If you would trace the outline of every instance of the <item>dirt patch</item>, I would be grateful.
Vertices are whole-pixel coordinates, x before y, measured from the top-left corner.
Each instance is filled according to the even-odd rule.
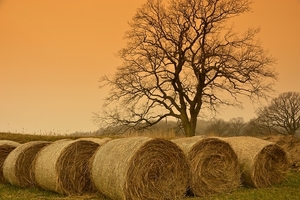
[[[286,151],[288,156],[290,169],[292,169],[300,172],[300,139],[296,137],[292,136],[284,136],[278,135],[276,136],[271,136],[263,138],[263,139],[274,142],[281,147]]]

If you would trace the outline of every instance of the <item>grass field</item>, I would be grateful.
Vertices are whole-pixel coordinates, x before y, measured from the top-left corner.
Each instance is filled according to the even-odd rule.
[[[243,199],[252,200],[256,200],[260,199],[269,200],[284,200],[288,199],[295,200],[300,199],[300,173],[294,172],[289,172],[285,181],[280,184],[268,188],[258,189],[242,187],[236,191],[228,194],[217,195],[212,197],[201,198],[191,197],[186,197],[185,200],[245,200]],[[7,199],[14,200],[35,199],[58,200],[93,200],[97,199],[104,200],[109,200],[98,193],[88,194],[80,196],[65,196],[54,193],[36,188],[24,189],[20,188],[10,185],[4,184],[0,184],[0,199],[7,200]]]
[[[211,197],[201,198],[190,197],[186,197],[185,200],[244,200],[242,199],[253,200],[261,199],[268,200],[279,200],[294,199],[292,200],[300,199],[300,173],[298,172],[290,171],[287,175],[286,180],[279,184],[272,187],[258,189],[242,187],[237,190],[237,191],[227,194],[216,195]],[[13,200],[36,199],[64,200],[70,199],[79,200],[92,200],[96,199],[105,200],[109,200],[103,196],[99,193],[87,194],[80,196],[65,196],[48,191],[36,188],[25,189],[16,187],[8,184],[0,184],[0,200],[5,200],[9,199]],[[11,140],[16,141],[22,143],[30,141],[39,140],[43,140],[54,141],[59,139],[70,138],[66,136],[40,136],[30,135],[14,134],[0,133],[0,140]]]

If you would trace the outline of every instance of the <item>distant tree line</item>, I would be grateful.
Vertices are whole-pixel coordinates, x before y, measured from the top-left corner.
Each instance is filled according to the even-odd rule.
[[[272,99],[268,105],[260,107],[256,112],[258,116],[246,122],[242,117],[233,118],[227,121],[223,119],[199,120],[198,118],[198,125],[195,131],[196,136],[197,135],[232,136],[256,136],[280,134],[285,135],[294,135],[300,132],[299,128],[300,126],[300,93],[296,92],[286,92],[278,95],[278,97]],[[164,120],[166,121],[161,121],[155,125],[142,130],[137,130],[140,132],[146,132],[150,133],[157,132],[165,133],[174,132],[174,135],[179,136],[184,136],[185,134],[184,129],[180,121]],[[127,131],[123,126],[111,126],[110,128],[100,129],[93,134],[102,135],[107,135],[122,134]]]

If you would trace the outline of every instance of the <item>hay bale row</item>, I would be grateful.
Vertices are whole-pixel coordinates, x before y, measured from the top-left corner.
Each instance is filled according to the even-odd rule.
[[[228,143],[223,141],[216,138],[206,138],[197,136],[199,137],[184,138],[172,140],[175,143],[183,150],[187,157],[188,162],[190,167],[189,180],[189,185],[190,191],[193,195],[198,196],[207,196],[218,193],[227,193],[235,190],[241,185],[240,180],[240,171],[237,156]]]
[[[86,138],[75,140],[60,140],[52,143],[41,141],[29,142],[12,148],[4,162],[4,172],[6,180],[11,184],[22,187],[27,187],[38,186],[44,189],[49,190],[68,195],[81,194],[96,189],[112,199],[181,199],[186,193],[188,185],[188,166],[185,155],[177,145],[170,141],[162,139],[156,139],[145,137],[136,137],[134,138],[117,139],[113,141],[110,139],[102,139]]]
[[[86,138],[83,139],[73,140],[61,140],[54,142],[41,150],[37,155],[34,164],[35,180],[36,178],[37,185],[44,189],[54,191],[62,194],[66,194],[70,195],[75,194],[81,194],[85,192],[91,191],[93,189],[92,184],[90,178],[90,159],[98,147],[111,139],[106,138],[104,139]]]
[[[243,137],[238,137],[218,138],[230,144],[234,151],[236,152],[241,169],[241,176],[243,184],[249,186],[259,188],[271,186],[275,184],[280,183],[284,178],[288,169],[288,161],[286,153],[283,149],[274,143],[260,139],[252,137]]]
[[[99,191],[106,196],[114,200],[129,199],[182,199],[186,192],[188,184],[188,166],[185,155],[177,145],[170,141],[162,139],[156,139],[145,137],[132,137],[130,138],[116,139],[105,144],[99,148],[95,154],[92,162],[91,175],[94,184]]]
[[[5,160],[11,151],[13,151],[16,147],[20,145],[19,143],[13,141],[7,140],[0,140],[0,183],[5,183],[6,181],[6,180],[3,174],[3,165],[5,161]]]
[[[147,137],[132,137],[112,140],[108,138],[103,139],[87,138],[75,140],[61,140],[51,143],[40,141],[21,144],[10,141],[0,141],[0,168],[3,164],[4,178],[10,183],[21,187],[34,186],[68,195],[79,194],[97,189],[101,193],[112,199],[181,199],[186,193],[188,188],[194,196],[206,196],[217,193],[231,192],[240,186],[240,177],[244,185],[255,187],[266,187],[279,182],[283,179],[288,168],[287,153],[274,143],[251,137],[239,137],[223,138],[217,137],[207,138],[201,137],[183,138],[170,141],[163,139],[155,139]]]
[[[44,141],[34,141],[26,143],[20,145],[11,152],[7,157],[4,163],[3,168],[3,173],[5,178],[10,184],[21,187],[32,187],[36,186],[36,184],[34,176],[33,166],[33,162],[37,153],[44,147],[51,143],[50,142]]]

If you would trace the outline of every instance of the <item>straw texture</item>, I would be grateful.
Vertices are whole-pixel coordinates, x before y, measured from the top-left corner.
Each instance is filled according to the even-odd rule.
[[[42,148],[49,144],[50,144],[50,142],[42,141],[33,141],[31,142],[25,143],[20,145],[11,152],[7,157],[4,163],[3,167],[3,171],[5,179],[11,184],[21,187],[33,187],[36,185],[33,172],[32,165],[36,155]]]
[[[3,174],[3,165],[5,161],[5,160],[11,151],[13,151],[16,147],[20,145],[20,144],[14,141],[6,140],[0,140],[0,183],[5,183],[6,181],[6,180]]]
[[[283,148],[287,155],[289,161],[289,165],[290,169],[298,171],[300,171],[300,138],[294,137],[296,136],[289,136],[276,135],[272,136],[269,136],[262,139],[267,140],[275,143],[278,145],[282,148]]]
[[[83,138],[76,140],[63,140],[57,141],[49,145],[39,152],[35,161],[35,177],[38,185],[43,188],[49,190],[68,195],[79,194],[92,190],[92,184],[90,178],[90,159],[93,155],[97,148],[102,144],[109,141],[109,139],[102,140],[94,138]]]
[[[187,157],[189,164],[190,168],[189,185],[190,191],[193,195],[198,196],[207,196],[218,193],[227,193],[235,190],[241,185],[240,180],[240,171],[237,156],[228,143],[223,141],[216,138],[208,138],[197,136],[194,137],[171,140],[175,143],[183,150]]]
[[[106,196],[113,200],[132,199],[182,199],[186,192],[188,181],[188,166],[185,155],[179,147],[170,141],[162,139],[156,139],[145,137],[128,137],[130,138],[115,139],[101,146],[96,152],[93,160],[91,173],[93,182],[99,191]]]
[[[274,143],[253,137],[230,137],[226,138],[219,138],[229,143],[238,156],[238,158],[242,173],[242,181],[244,185],[260,188],[263,187],[271,186],[274,184],[281,182],[284,178],[288,169],[288,161],[286,153],[283,149]]]

